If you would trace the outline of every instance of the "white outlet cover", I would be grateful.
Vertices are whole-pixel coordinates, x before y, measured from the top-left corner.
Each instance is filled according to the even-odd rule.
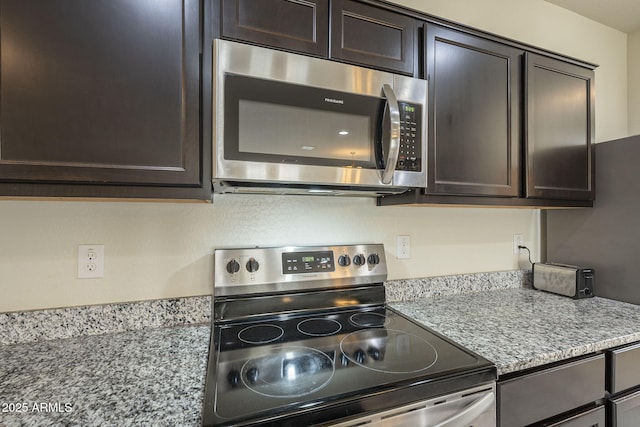
[[[79,279],[90,278],[104,278],[104,245],[97,244],[93,245],[78,245],[78,272],[77,276]]]
[[[521,252],[519,246],[523,245],[523,235],[521,234],[514,234],[513,237],[513,253],[516,254],[520,254]]]
[[[409,259],[411,256],[411,248],[410,250],[411,245],[410,236],[408,235],[396,235],[396,255],[397,259]]]

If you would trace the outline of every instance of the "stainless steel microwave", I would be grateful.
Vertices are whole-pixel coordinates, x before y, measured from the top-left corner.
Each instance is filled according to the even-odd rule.
[[[427,88],[426,81],[350,65],[228,41],[214,40],[213,123],[213,184],[215,193],[271,193],[294,194],[369,195],[395,194],[404,192],[408,187],[426,187],[426,132]]]

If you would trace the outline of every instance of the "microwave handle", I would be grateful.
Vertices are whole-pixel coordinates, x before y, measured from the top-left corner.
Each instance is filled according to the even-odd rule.
[[[389,84],[384,84],[382,87],[383,94],[386,99],[386,105],[389,111],[390,125],[389,137],[390,141],[388,155],[385,164],[385,169],[381,173],[381,182],[386,185],[392,183],[393,177],[398,159],[400,146],[400,114],[398,102],[395,93]]]

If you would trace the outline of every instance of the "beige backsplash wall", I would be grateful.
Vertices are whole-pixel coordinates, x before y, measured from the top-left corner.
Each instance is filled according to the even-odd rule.
[[[212,251],[217,247],[382,242],[386,247],[391,279],[484,271],[509,270],[527,266],[526,256],[519,257],[512,252],[512,233],[524,233],[526,244],[537,250],[537,211],[525,209],[412,208],[376,207],[373,198],[345,198],[231,195],[216,197],[214,205],[197,204],[82,202],[0,202],[0,295],[0,312],[30,309],[208,294],[212,291]],[[77,244],[105,244],[105,277],[101,279],[76,279]],[[410,234],[412,239],[412,259],[395,260],[395,237],[399,234]]]
[[[213,205],[156,203],[0,201],[0,312],[207,294],[212,291],[212,252],[215,247],[232,246],[382,242],[386,246],[391,279],[527,268],[526,257],[512,254],[512,234],[521,232],[536,261],[539,253],[539,212],[528,209],[435,208],[376,207],[374,199],[358,198],[347,199],[314,197],[219,196]],[[627,36],[540,0],[456,0],[397,0],[402,4],[518,40],[600,64],[596,74],[597,99],[596,121],[597,141],[627,136]],[[105,244],[105,279],[76,279],[77,244]],[[394,258],[396,234],[410,234],[412,238],[412,259],[399,261]]]

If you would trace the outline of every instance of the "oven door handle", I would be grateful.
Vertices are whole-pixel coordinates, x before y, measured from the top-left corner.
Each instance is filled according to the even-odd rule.
[[[433,426],[434,427],[455,427],[468,426],[474,422],[479,416],[494,405],[495,399],[494,393],[492,392],[485,395],[477,400],[462,411],[447,419]]]
[[[384,84],[382,87],[383,94],[386,99],[386,104],[385,113],[388,108],[390,121],[389,136],[389,150],[384,167],[384,169],[381,173],[381,183],[387,185],[392,183],[396,165],[398,160],[400,147],[400,113],[397,98],[392,88],[389,84]]]

